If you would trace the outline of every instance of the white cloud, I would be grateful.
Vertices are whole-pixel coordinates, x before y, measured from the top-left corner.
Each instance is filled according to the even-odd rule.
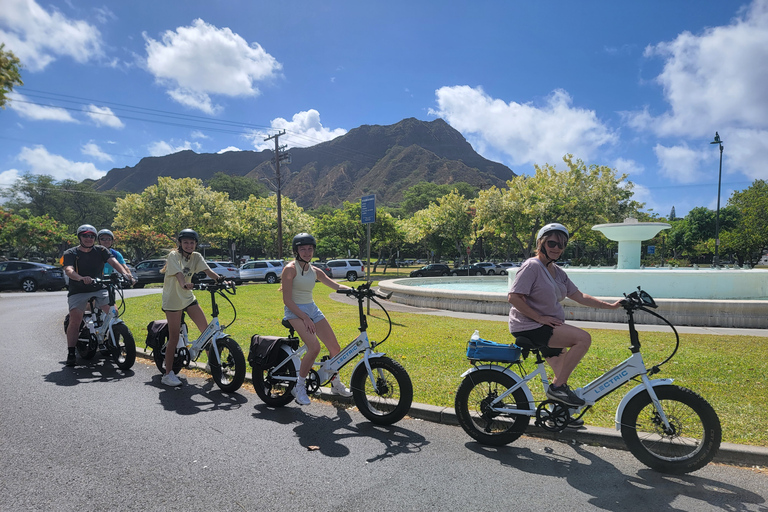
[[[49,153],[45,147],[41,145],[37,145],[32,148],[27,147],[23,147],[17,158],[27,164],[29,172],[33,174],[40,174],[51,175],[57,181],[68,179],[79,181],[86,179],[98,179],[104,176],[107,172],[97,169],[91,162],[73,162],[61,156]]]
[[[436,92],[438,109],[430,109],[430,114],[441,117],[453,127],[462,133],[479,153],[490,158],[500,158],[513,165],[555,163],[560,162],[565,154],[571,153],[583,160],[593,158],[601,147],[615,143],[618,139],[617,135],[601,122],[593,111],[573,107],[571,97],[564,90],[556,90],[548,97],[544,105],[522,104],[493,98],[486,94],[481,87],[455,86],[439,88]]]
[[[230,146],[228,147],[218,151],[217,154],[221,154],[232,151],[241,151],[241,149],[234,146]]]
[[[69,19],[54,7],[49,11],[45,10],[33,0],[3,0],[0,10],[0,41],[6,43],[6,49],[13,51],[25,67],[32,71],[40,71],[59,57],[69,57],[80,63],[84,63],[103,55],[101,34],[97,28],[84,21]]]
[[[197,130],[195,130],[189,135],[193,138],[200,139],[210,139],[210,137],[205,134],[201,131]]]
[[[86,115],[99,126],[105,126],[118,129],[124,128],[124,123],[113,112],[109,107],[101,107],[91,104],[86,108]]]
[[[254,96],[260,93],[256,84],[274,78],[283,67],[256,42],[250,44],[228,28],[218,28],[198,18],[189,26],[166,31],[159,42],[144,34],[147,55],[146,66],[159,82],[169,87],[169,95],[176,101],[191,108],[196,108],[208,113],[214,113],[220,108],[214,105],[209,95],[214,94],[229,96]]]
[[[630,159],[619,158],[614,161],[613,167],[621,174],[628,174],[631,180],[635,176],[642,174],[646,171],[643,165],[635,161]]]
[[[674,182],[688,184],[702,180],[701,167],[701,162],[712,159],[712,154],[701,150],[691,149],[685,142],[680,145],[669,147],[658,144],[654,147],[654,152],[658,160],[660,168],[659,172],[670,179]]]
[[[39,121],[58,121],[62,122],[79,123],[76,119],[72,117],[68,111],[62,108],[39,105],[31,103],[29,99],[22,95],[14,92],[12,92],[8,95],[9,101],[7,105],[18,113],[21,117],[32,120]]]
[[[315,145],[343,135],[348,131],[342,128],[330,129],[323,126],[320,120],[320,113],[314,109],[297,113],[293,116],[291,121],[281,118],[274,119],[270,123],[272,130],[285,130],[286,134],[280,141],[287,144],[291,147],[306,147]],[[245,137],[252,141],[255,150],[274,149],[274,141],[265,141],[264,139],[272,134],[265,131],[254,131]]]
[[[11,169],[6,171],[0,172],[0,188],[6,188],[12,186],[17,181],[21,174],[17,169]]]
[[[98,145],[92,141],[91,141],[81,146],[81,152],[86,155],[90,156],[102,161],[113,161],[112,156],[102,151]]]
[[[186,150],[191,150],[199,152],[201,148],[200,144],[196,142],[184,141],[183,143],[179,144],[173,141],[169,142],[163,141],[158,141],[149,145],[148,148],[150,155],[156,157],[172,154]]]

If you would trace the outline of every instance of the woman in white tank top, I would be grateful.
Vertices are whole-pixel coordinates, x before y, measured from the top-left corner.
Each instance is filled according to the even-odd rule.
[[[286,265],[282,274],[282,289],[285,317],[292,325],[308,349],[301,361],[297,383],[292,392],[298,404],[307,406],[310,402],[306,390],[306,378],[320,352],[320,342],[324,343],[332,358],[339,353],[340,347],[335,334],[328,321],[314,303],[312,293],[316,280],[335,290],[350,289],[332,280],[323,272],[316,272],[310,262],[315,253],[316,241],[312,235],[305,233],[294,236],[292,246],[295,260]],[[352,394],[335,374],[331,381],[331,393],[350,397]]]

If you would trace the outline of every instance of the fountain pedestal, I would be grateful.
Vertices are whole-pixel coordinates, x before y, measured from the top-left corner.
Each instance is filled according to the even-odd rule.
[[[602,232],[607,238],[614,241],[618,241],[618,258],[617,269],[639,269],[641,258],[641,242],[655,237],[661,230],[671,228],[670,224],[657,222],[639,222],[635,219],[629,218],[622,223],[616,223],[595,225],[592,229]]]

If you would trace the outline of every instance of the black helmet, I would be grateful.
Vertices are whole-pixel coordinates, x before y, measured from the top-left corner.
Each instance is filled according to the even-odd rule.
[[[183,229],[179,234],[177,238],[180,241],[185,238],[191,238],[197,243],[199,240],[197,232],[191,229]]]
[[[316,248],[316,240],[311,234],[305,233],[300,233],[293,237],[292,245],[293,253],[298,255],[298,247],[304,245],[310,245]]]

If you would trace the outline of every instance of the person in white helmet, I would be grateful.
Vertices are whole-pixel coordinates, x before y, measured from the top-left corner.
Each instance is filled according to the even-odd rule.
[[[508,302],[512,305],[509,315],[509,328],[521,348],[537,348],[553,370],[555,375],[546,393],[547,397],[573,407],[584,405],[584,401],[573,393],[567,383],[570,376],[592,344],[590,334],[579,328],[564,323],[565,313],[560,302],[566,297],[586,306],[604,309],[615,309],[620,307],[620,301],[609,303],[581,292],[555,262],[563,255],[569,239],[569,232],[562,224],[552,223],[544,226],[538,231],[536,255],[523,263],[517,273],[508,294]]]
[[[69,278],[68,287],[68,297],[69,323],[67,331],[67,339],[68,353],[65,366],[74,366],[76,362],[75,349],[82,319],[90,297],[97,296],[95,305],[101,308],[105,313],[109,313],[108,294],[106,289],[97,289],[92,283],[93,278],[101,278],[105,263],[108,263],[119,272],[130,282],[132,278],[130,273],[112,254],[107,248],[96,244],[97,230],[91,225],[85,224],[78,227],[77,234],[80,244],[64,252],[62,259],[64,271]]]

